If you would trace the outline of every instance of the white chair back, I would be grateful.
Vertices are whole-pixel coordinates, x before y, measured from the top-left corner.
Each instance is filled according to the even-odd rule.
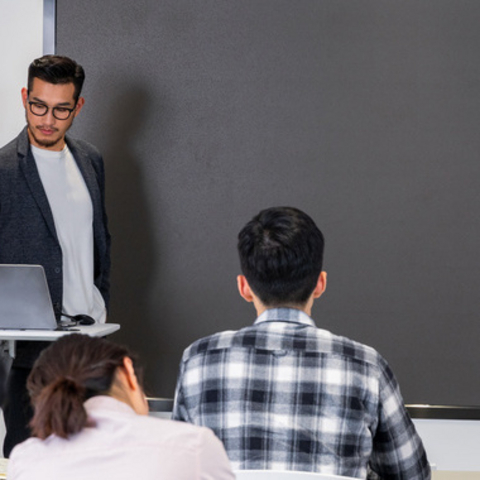
[[[359,480],[352,477],[341,476],[311,472],[295,471],[260,470],[259,470],[235,470],[236,480]]]

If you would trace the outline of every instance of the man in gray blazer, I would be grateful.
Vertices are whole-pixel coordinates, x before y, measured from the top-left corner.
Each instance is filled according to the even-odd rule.
[[[28,87],[21,90],[27,125],[19,136],[0,150],[0,264],[40,264],[44,267],[56,316],[86,314],[98,322],[105,322],[109,296],[110,244],[104,197],[104,168],[102,158],[96,148],[86,142],[69,138],[66,133],[84,105],[84,99],[80,95],[85,76],[83,68],[68,57],[49,55],[32,61],[28,74]],[[29,437],[28,423],[31,415],[26,387],[26,379],[35,360],[47,343],[26,341],[17,343],[17,352],[9,375],[4,413],[7,432],[4,445],[4,453],[7,458],[13,446]]]

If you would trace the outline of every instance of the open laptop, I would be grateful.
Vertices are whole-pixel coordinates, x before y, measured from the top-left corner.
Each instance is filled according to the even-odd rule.
[[[55,330],[57,326],[44,269],[41,265],[12,265],[0,264],[0,329],[28,329]]]

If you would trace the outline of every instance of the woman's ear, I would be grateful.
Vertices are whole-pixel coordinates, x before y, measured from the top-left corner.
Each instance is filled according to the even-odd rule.
[[[132,390],[137,390],[139,387],[138,380],[135,373],[132,360],[128,357],[124,357],[123,362],[123,368],[125,376],[125,379]]]
[[[128,404],[139,414],[144,415],[148,415],[148,403],[146,399],[142,388],[139,383],[134,369],[132,360],[128,357],[124,357],[122,366],[117,368],[117,378],[118,384],[112,388],[110,395]]]

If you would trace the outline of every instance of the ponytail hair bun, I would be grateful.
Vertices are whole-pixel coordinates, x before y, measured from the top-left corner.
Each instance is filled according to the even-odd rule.
[[[31,422],[31,426],[36,435],[41,438],[45,438],[54,433],[58,436],[65,438],[72,434],[79,432],[86,425],[87,415],[83,403],[84,403],[86,390],[79,382],[72,378],[64,376],[59,378],[56,382],[51,383],[42,389],[35,402],[35,414]]]

